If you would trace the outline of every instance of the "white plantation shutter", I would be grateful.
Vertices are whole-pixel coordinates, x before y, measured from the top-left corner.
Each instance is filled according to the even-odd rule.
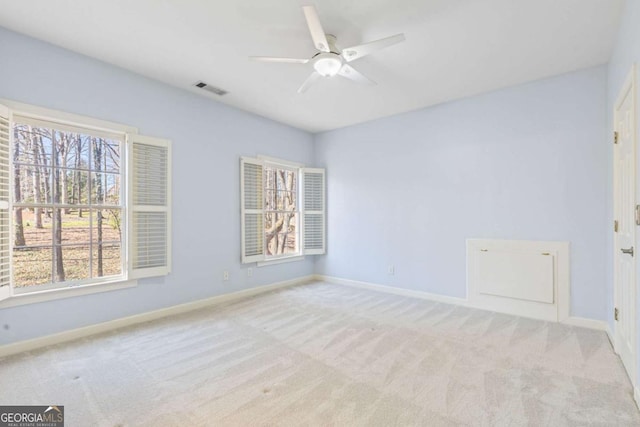
[[[263,173],[263,164],[260,160],[247,158],[241,158],[241,263],[250,263],[264,260],[264,222]]]
[[[129,223],[129,258],[131,278],[139,278],[165,275],[169,273],[171,268],[171,192],[171,141],[137,135],[128,135],[130,164],[129,171],[130,194]]]
[[[304,255],[324,254],[326,249],[326,224],[325,213],[326,209],[325,194],[325,170],[314,168],[301,168],[302,182],[302,229],[303,251]]]
[[[10,268],[11,260],[10,248],[11,232],[9,204],[10,198],[10,134],[11,130],[10,113],[7,107],[0,105],[0,300],[10,297],[11,293],[11,272]]]

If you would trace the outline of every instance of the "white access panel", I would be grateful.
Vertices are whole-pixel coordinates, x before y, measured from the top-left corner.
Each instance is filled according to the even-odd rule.
[[[532,241],[469,239],[467,243],[467,288],[469,305],[483,309],[551,321],[562,321],[569,317],[569,242]]]
[[[550,304],[554,303],[554,268],[553,257],[548,253],[535,252],[531,253],[506,252],[497,250],[498,251],[481,251],[478,255],[478,285],[480,294],[506,297],[529,301],[533,301]]]

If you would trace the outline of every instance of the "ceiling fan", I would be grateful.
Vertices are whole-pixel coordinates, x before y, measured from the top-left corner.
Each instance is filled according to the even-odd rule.
[[[254,56],[249,59],[264,62],[304,64],[312,63],[314,70],[298,89],[298,93],[304,92],[321,77],[332,77],[338,75],[359,83],[372,85],[376,83],[353,68],[349,63],[374,52],[405,40],[404,34],[399,34],[378,40],[349,47],[341,50],[336,47],[336,36],[324,33],[315,5],[303,6],[303,11],[315,46],[318,52],[308,59]]]

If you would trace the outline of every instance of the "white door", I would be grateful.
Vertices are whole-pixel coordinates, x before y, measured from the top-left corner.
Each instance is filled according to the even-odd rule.
[[[636,272],[635,261],[639,251],[636,245],[636,224],[635,220],[636,198],[636,147],[635,70],[634,66],[616,102],[614,113],[614,138],[618,141],[614,145],[614,216],[617,223],[617,229],[614,240],[614,287],[615,317],[615,347],[623,362],[632,381],[636,379],[636,346],[635,305],[636,295],[635,286]]]

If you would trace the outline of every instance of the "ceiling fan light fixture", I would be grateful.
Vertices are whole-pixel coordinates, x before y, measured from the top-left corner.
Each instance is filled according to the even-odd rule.
[[[334,76],[338,74],[342,66],[342,62],[340,58],[336,55],[331,53],[327,53],[318,55],[314,61],[313,66],[316,71],[322,76],[326,77],[330,77]]]

